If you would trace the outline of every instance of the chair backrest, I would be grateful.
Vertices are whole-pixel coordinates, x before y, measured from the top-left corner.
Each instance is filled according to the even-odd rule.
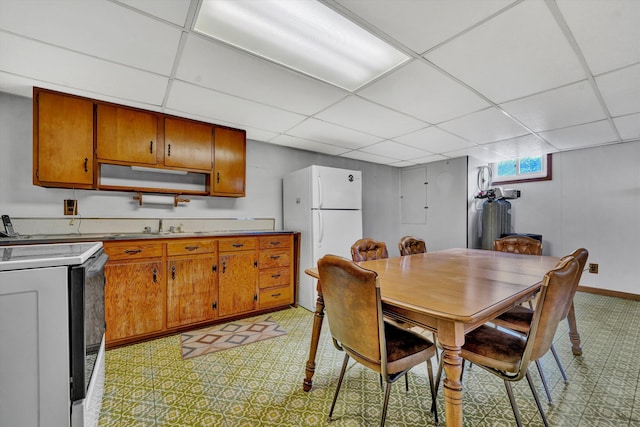
[[[578,262],[579,270],[575,285],[576,290],[574,290],[574,295],[576,291],[583,272],[585,268],[586,262],[588,258],[588,250],[584,248],[579,248],[574,251],[570,256],[574,257]],[[569,304],[566,309],[562,318],[564,319],[568,315],[571,305]],[[567,258],[568,256],[566,256],[561,259]]]
[[[536,360],[545,354],[550,348],[559,323],[567,315],[562,315],[568,311],[576,291],[580,273],[579,262],[572,256],[567,256],[561,260],[555,268],[546,273],[543,280],[542,289],[539,296],[527,340],[527,346],[523,360],[527,365],[529,360]]]
[[[502,238],[494,240],[494,250],[497,251],[521,254],[538,255],[542,255],[542,241],[526,236],[507,236]]]
[[[363,238],[356,241],[351,247],[351,252],[352,260],[356,262],[379,259],[388,258],[388,253],[386,243],[367,238]]]
[[[426,244],[424,240],[413,236],[405,236],[400,239],[398,246],[401,256],[425,253],[427,252]]]
[[[386,365],[386,351],[381,353],[381,342],[384,343],[384,332],[379,283],[378,277],[376,272],[362,268],[350,260],[333,255],[326,255],[318,261],[319,280],[321,284],[330,331],[333,339],[349,353],[354,353],[375,365]]]

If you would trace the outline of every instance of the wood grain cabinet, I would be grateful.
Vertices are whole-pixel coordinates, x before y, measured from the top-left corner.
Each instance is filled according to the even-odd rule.
[[[105,298],[106,342],[112,343],[163,331],[165,327],[165,266],[163,260],[163,244],[158,242],[132,241],[130,242],[104,242],[104,250],[109,256],[109,260],[105,267]]]
[[[246,135],[245,131],[220,127],[215,127],[214,134],[214,165],[213,172],[211,176],[211,195],[218,196],[245,197],[246,167]]]
[[[40,186],[55,187],[92,188],[94,184],[93,135],[93,102],[87,99],[56,93],[34,88],[34,120],[33,183]]]
[[[219,316],[227,316],[250,312],[256,310],[258,297],[257,238],[253,237],[236,237],[232,238],[219,238]]]
[[[205,172],[210,173],[212,169],[213,153],[213,126],[207,124],[180,119],[172,117],[164,117],[164,165],[170,167],[199,170]]]
[[[273,236],[264,236],[259,238],[259,291],[258,304],[259,308],[265,308],[290,304],[293,304],[293,285],[294,281],[293,272],[293,235],[275,235]]]
[[[129,164],[156,165],[157,161],[158,141],[158,117],[155,113],[107,104],[97,104],[97,124],[96,135],[97,147],[96,156],[98,160]]]
[[[211,320],[217,318],[218,290],[218,264],[217,241],[213,239],[175,239],[167,242],[167,328],[173,328]]]

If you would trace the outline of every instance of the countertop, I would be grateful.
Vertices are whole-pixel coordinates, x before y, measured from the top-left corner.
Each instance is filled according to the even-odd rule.
[[[138,240],[187,238],[202,237],[218,237],[241,236],[282,234],[291,234],[295,233],[294,231],[280,230],[281,231],[274,230],[240,231],[234,230],[232,231],[215,231],[193,232],[176,232],[122,233],[85,233],[63,234],[46,234],[20,235],[13,237],[0,237],[0,246],[5,245],[16,245],[48,243],[69,242],[106,241],[115,241]]]

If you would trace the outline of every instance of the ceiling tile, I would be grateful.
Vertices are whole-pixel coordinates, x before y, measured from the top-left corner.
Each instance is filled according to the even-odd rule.
[[[37,8],[31,1],[3,0],[0,18],[0,28],[50,44],[129,66],[169,76],[175,60],[182,31],[178,28],[163,23],[138,13],[132,13],[129,9],[110,2],[63,0],[37,2]]]
[[[590,84],[586,81],[581,82],[500,105],[504,110],[534,131],[543,131],[600,120],[606,118],[605,114]]]
[[[201,86],[288,110],[310,115],[331,105],[348,95],[346,91],[303,75],[280,66],[257,58],[233,48],[227,47],[195,35],[190,35],[187,39],[176,74],[176,78]]]
[[[501,103],[584,79],[586,75],[576,56],[546,5],[544,1],[529,1],[520,3],[508,10],[427,54],[426,58],[471,86],[496,103]]]
[[[368,133],[383,138],[392,138],[424,127],[426,123],[370,102],[355,96],[351,96],[321,112],[316,115],[318,118],[353,129]]]
[[[534,135],[529,134],[524,136],[519,137],[483,145],[483,147],[489,150],[500,154],[508,158],[516,158],[528,156],[534,156],[541,155],[558,151],[557,148]]]
[[[360,151],[400,160],[409,160],[413,158],[426,156],[431,154],[433,154],[410,146],[387,140],[364,148],[361,148]]]
[[[586,124],[540,133],[540,136],[547,140],[556,147],[562,150],[581,148],[601,144],[617,142],[617,137],[611,126],[607,120],[603,120],[597,122]]]
[[[336,0],[342,5],[363,18],[385,33],[406,45],[415,52],[422,53],[469,27],[479,22],[512,2],[514,0],[457,0],[453,2],[440,1],[388,0]]]
[[[615,69],[640,62],[640,49],[638,43],[640,39],[640,26],[638,22],[640,18],[640,2],[636,0],[615,0],[582,2],[573,0],[557,0],[557,3],[593,74],[600,74]]]
[[[488,107],[488,103],[465,87],[421,60],[414,61],[359,92],[360,96],[390,107],[428,122],[434,124],[457,117]]]
[[[381,141],[381,138],[370,135],[317,119],[312,118],[304,121],[286,132],[289,135],[320,142],[345,147],[351,149],[355,149],[370,145]]]
[[[628,114],[640,112],[640,64],[639,64],[596,77],[596,82],[601,92],[607,106],[612,116],[620,116]]]
[[[368,162],[382,164],[391,164],[397,162],[398,160],[360,151],[354,150],[341,155],[341,157],[345,157]]]
[[[185,25],[187,16],[191,2],[191,0],[116,0],[117,2],[126,4],[139,10],[144,11],[159,18],[181,26]]]
[[[462,137],[472,142],[480,144],[501,140],[523,135],[529,132],[526,129],[495,108],[490,108],[456,119],[440,124],[440,127]]]
[[[431,126],[406,135],[394,138],[395,141],[427,151],[435,153],[447,152],[473,146],[474,144],[459,137],[444,131],[434,126]]]
[[[487,163],[495,162],[508,159],[508,157],[494,151],[490,150],[484,146],[474,146],[448,153],[446,154],[452,158],[466,156],[470,156],[480,160]]]
[[[73,52],[6,33],[0,32],[0,70],[12,74],[24,76],[35,80],[34,84],[42,86],[53,84],[66,88],[73,88],[85,91],[92,97],[100,98],[104,95],[118,98],[121,103],[128,104],[130,100],[142,104],[161,105],[168,79],[164,77]],[[33,58],[38,58],[38,62],[47,66],[34,66]]]
[[[623,140],[640,139],[640,113],[619,117],[613,119],[615,125]]]
[[[283,132],[303,120],[305,116],[288,112],[214,91],[202,88],[179,81],[174,81],[166,105],[173,110],[182,111],[208,117],[215,123],[221,120],[238,123],[248,126],[278,132]]]
[[[327,154],[332,155],[339,155],[349,151],[349,149],[319,142],[304,139],[287,135],[279,135],[269,141],[269,143],[285,146],[298,149]]]
[[[417,164],[420,164],[432,162],[449,159],[449,157],[438,154],[433,154],[435,155],[431,155],[412,159],[412,163],[413,162]],[[464,155],[459,155],[462,156]]]

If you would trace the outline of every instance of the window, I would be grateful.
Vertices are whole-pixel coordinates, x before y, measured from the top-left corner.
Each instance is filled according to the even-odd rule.
[[[518,182],[526,182],[547,180],[551,180],[551,173],[552,169],[551,154],[526,157],[515,159],[511,159],[490,164],[492,171],[492,182],[502,184]]]

